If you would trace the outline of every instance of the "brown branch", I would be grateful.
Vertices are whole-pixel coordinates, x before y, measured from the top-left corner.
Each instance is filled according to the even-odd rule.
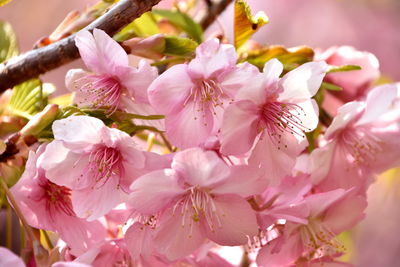
[[[214,2],[210,5],[208,5],[208,9],[207,11],[200,20],[200,25],[201,25],[203,29],[207,29],[216,19],[233,1],[234,0],[219,0],[215,2]]]
[[[73,60],[79,58],[79,53],[74,41],[74,34],[69,37],[44,47],[30,51],[17,57],[13,58],[7,62],[0,64],[0,92],[32,78],[38,77],[39,75],[56,68]],[[112,35],[131,22],[142,14],[148,11],[161,0],[121,0],[105,14],[83,29],[86,30],[92,30],[95,28],[101,29],[110,35]]]

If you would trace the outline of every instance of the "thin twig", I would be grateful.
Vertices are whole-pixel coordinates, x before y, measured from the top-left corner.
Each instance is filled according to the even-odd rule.
[[[209,6],[207,11],[200,20],[200,25],[201,25],[203,29],[207,29],[217,18],[233,1],[234,0],[217,0],[219,1],[215,1],[210,5]]]
[[[7,62],[0,65],[0,92],[32,78],[38,77],[39,75],[56,68],[73,60],[79,58],[79,53],[74,41],[75,35],[71,36],[44,47],[30,51],[17,57],[13,58]],[[121,0],[105,14],[83,29],[86,30],[92,30],[95,28],[101,29],[110,35],[112,35],[131,22],[142,14],[148,11],[161,0]]]

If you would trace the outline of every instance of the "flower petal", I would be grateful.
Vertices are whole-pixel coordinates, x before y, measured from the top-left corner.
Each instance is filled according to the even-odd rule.
[[[225,195],[221,196],[214,197],[214,203],[216,207],[215,216],[219,218],[213,220],[213,230],[206,226],[207,237],[213,241],[221,245],[231,246],[242,245],[248,243],[248,237],[252,238],[254,236],[258,234],[258,226],[255,214],[248,203],[241,197],[234,195]]]
[[[160,226],[157,230],[154,242],[158,251],[172,261],[185,257],[200,247],[205,240],[205,238],[200,227],[200,221],[194,221],[189,214],[183,215],[184,217],[180,214],[174,214],[171,208],[164,213],[160,219]]]
[[[157,112],[164,114],[168,114],[172,112],[179,112],[183,107],[183,103],[187,98],[193,85],[192,81],[187,72],[187,64],[179,64],[173,66],[167,70],[153,81],[150,86],[148,90],[148,94],[149,100],[151,104]]]
[[[220,40],[214,38],[204,42],[196,48],[196,57],[188,64],[188,69],[192,78],[207,78],[218,75],[227,69],[231,68],[236,65],[237,56],[235,49],[232,45],[228,44],[220,44]]]
[[[230,105],[225,111],[221,129],[221,152],[225,155],[241,155],[249,151],[253,145],[256,137],[258,133],[257,128],[258,121],[257,106],[253,102],[243,100]]]
[[[162,210],[172,203],[172,201],[185,191],[178,185],[178,184],[175,172],[170,169],[164,169],[151,172],[138,178],[137,180],[133,182],[130,188],[132,192],[129,197],[129,202],[132,207],[145,214],[154,214]]]
[[[197,185],[207,187],[211,186],[227,178],[230,173],[229,167],[219,158],[215,152],[211,151],[204,151],[199,148],[191,148],[178,153],[175,155],[172,164],[172,168],[177,171],[182,178],[189,184],[195,186]]]
[[[87,67],[93,71],[99,74],[115,74],[115,68],[118,66],[128,66],[128,57],[126,53],[122,47],[108,35],[104,31],[97,29],[93,29],[93,35],[87,31],[82,31],[77,33],[75,39],[75,43],[79,50],[81,56]]]
[[[306,63],[295,69],[289,72],[280,80],[279,84],[283,88],[283,92],[279,96],[278,101],[290,101],[294,99],[299,100],[306,100],[310,98],[315,95],[320,87],[326,71],[327,65],[323,60],[319,62],[312,62]]]

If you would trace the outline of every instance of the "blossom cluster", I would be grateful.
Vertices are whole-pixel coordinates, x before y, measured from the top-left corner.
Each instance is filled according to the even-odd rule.
[[[75,42],[89,71],[71,69],[66,76],[66,86],[74,92],[74,103],[81,108],[106,109],[106,115],[111,116],[119,111],[146,116],[164,115],[166,119],[154,120],[134,119],[135,123],[163,132],[173,147],[169,153],[162,153],[162,148],[151,151],[144,149],[142,140],[96,118],[88,116],[72,116],[53,122],[54,141],[40,145],[36,152],[31,152],[23,176],[11,190],[30,226],[58,233],[65,262],[57,262],[53,266],[119,266],[235,266],[221,252],[225,246],[238,246],[244,257],[260,266],[318,266],[323,263],[337,264],[331,266],[349,266],[337,259],[347,251],[336,235],[350,229],[364,217],[367,190],[377,174],[400,164],[400,87],[397,83],[372,87],[379,74],[379,66],[374,55],[347,47],[334,48],[316,54],[314,60],[288,71],[278,59],[268,60],[262,70],[247,62],[240,63],[235,48],[216,39],[209,39],[198,46],[193,59],[188,62],[173,65],[161,74],[144,59],[132,68],[124,49],[103,31],[95,29],[93,34],[87,31],[78,33]],[[314,98],[319,91],[324,80],[342,86],[343,92],[327,92],[323,107],[332,108],[333,120],[326,125],[319,121],[321,107]],[[363,70],[344,73],[329,73],[332,65],[360,65]]]

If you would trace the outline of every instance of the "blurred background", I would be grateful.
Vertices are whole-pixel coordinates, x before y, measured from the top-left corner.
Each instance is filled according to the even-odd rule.
[[[400,0],[247,0],[254,12],[262,10],[270,17],[270,23],[263,28],[253,38],[263,44],[281,44],[289,47],[303,45],[324,49],[336,45],[351,45],[358,49],[374,53],[380,61],[381,70],[384,75],[393,80],[400,80]],[[400,230],[399,226],[400,210],[398,203],[400,203],[400,173],[396,171],[391,171],[383,175],[369,190],[369,205],[367,211],[367,217],[344,241],[350,252],[346,259],[360,267],[369,266],[379,267],[388,266],[400,266]],[[0,19],[11,23],[18,36],[21,52],[31,50],[34,43],[42,37],[50,34],[55,28],[71,10],[83,10],[86,6],[94,4],[96,0],[15,0],[0,9]],[[66,92],[64,84],[64,75],[69,68],[83,67],[82,61],[78,60],[46,74],[41,77],[43,81],[56,84],[60,92]],[[232,27],[233,11],[232,6],[224,12],[219,20],[220,24],[216,23],[206,32],[210,34],[223,30],[232,41]],[[163,0],[161,6],[168,6],[171,1]]]

